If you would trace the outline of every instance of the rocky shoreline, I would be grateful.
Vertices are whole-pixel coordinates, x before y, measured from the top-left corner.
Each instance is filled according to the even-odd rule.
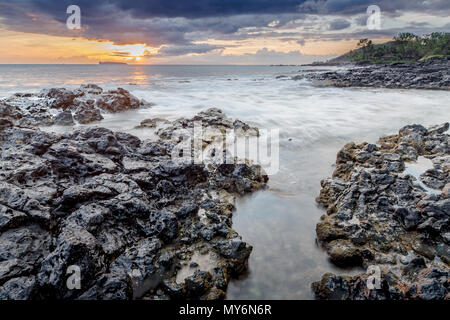
[[[16,94],[0,102],[0,299],[224,299],[230,279],[245,272],[252,249],[231,227],[236,197],[265,188],[269,179],[263,169],[247,160],[223,163],[186,161],[179,152],[177,146],[195,135],[194,125],[199,122],[209,133],[201,137],[201,149],[220,154],[214,145],[230,130],[241,136],[259,136],[259,130],[241,121],[229,119],[218,109],[213,108],[199,113],[192,118],[173,121],[155,118],[143,120],[137,128],[154,131],[156,139],[142,140],[132,135],[99,127],[74,128],[63,134],[43,132],[38,127],[54,125],[70,126],[100,121],[103,114],[151,106],[123,89],[106,91],[95,85],[85,85],[76,90],[50,89],[37,94]],[[362,268],[368,271],[355,276],[339,276],[329,273],[311,285],[316,297],[322,299],[449,299],[450,227],[450,168],[449,123],[429,128],[413,125],[402,128],[397,135],[381,138],[378,144],[348,144],[337,154],[336,169],[332,177],[322,181],[322,189],[317,201],[328,210],[316,227],[318,242],[337,266]],[[81,273],[80,289],[68,288],[72,266],[78,267]]]
[[[337,71],[327,72],[305,72],[299,75],[292,77],[293,80],[301,80],[306,79],[312,81],[318,86],[351,87],[367,87],[384,88],[407,89],[421,89],[450,90],[450,59],[431,59],[426,61],[413,62],[409,63],[399,63],[378,65],[356,66]]]
[[[412,125],[402,128],[397,135],[381,138],[377,145],[365,143],[359,144],[349,143],[337,154],[336,169],[331,178],[321,181],[322,189],[317,201],[327,209],[327,215],[323,216],[316,228],[318,242],[327,252],[332,262],[339,266],[364,268],[368,271],[355,276],[339,276],[329,273],[324,275],[322,280],[311,284],[317,299],[414,299],[433,300],[450,299],[450,136],[446,133],[450,124],[446,124],[429,128],[418,125]]]
[[[221,131],[225,129],[243,132],[252,128],[243,122],[230,120],[219,109],[210,109],[200,113],[193,118],[167,122],[157,133],[158,139],[142,140],[129,134],[98,127],[88,127],[61,134],[43,132],[37,127],[57,123],[64,117],[64,125],[71,125],[70,116],[80,123],[100,120],[101,112],[116,112],[147,105],[122,89],[104,92],[95,85],[88,85],[75,92],[64,89],[51,89],[38,95],[15,95],[1,103],[0,128],[1,153],[0,170],[0,299],[221,299],[225,297],[228,281],[246,270],[252,248],[231,228],[235,197],[264,188],[269,179],[260,166],[248,162],[199,164],[172,157],[177,142],[187,137],[177,135],[176,131],[183,128],[183,135],[189,134],[195,122],[201,121],[203,126]],[[67,287],[73,266],[80,269],[80,289]],[[203,143],[203,148],[213,143],[214,137],[208,137]]]
[[[0,126],[13,125],[18,125],[24,127],[35,127],[56,125],[67,126],[71,126],[77,124],[87,124],[102,121],[104,113],[114,113],[151,106],[151,104],[143,100],[138,99],[123,88],[118,88],[114,90],[105,91],[100,87],[94,84],[86,84],[77,89],[73,90],[62,88],[56,88],[46,89],[37,94],[29,93],[18,93],[6,99],[0,100],[0,118],[3,120]]]

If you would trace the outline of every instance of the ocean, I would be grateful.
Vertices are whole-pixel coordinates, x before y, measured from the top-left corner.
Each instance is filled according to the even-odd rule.
[[[314,202],[320,191],[320,180],[331,175],[337,152],[348,142],[376,142],[380,136],[394,134],[403,126],[415,123],[426,125],[439,124],[450,120],[450,91],[315,87],[309,81],[291,81],[290,77],[308,69],[324,67],[272,66],[148,66],[126,65],[0,65],[0,99],[17,92],[37,92],[44,88],[56,87],[77,88],[80,84],[95,83],[106,89],[123,87],[136,96],[154,104],[152,108],[129,111],[123,113],[107,115],[99,125],[112,129],[131,133],[145,139],[148,134],[143,130],[134,129],[143,119],[157,117],[172,120],[181,117],[189,117],[212,106],[222,109],[227,115],[263,129],[279,129],[280,166],[278,172],[270,176],[269,189],[238,199],[233,221],[234,227],[253,248],[248,273],[230,283],[228,290],[228,299],[313,299],[310,283],[319,280],[323,273],[330,272],[346,274],[359,271],[338,269],[328,262],[326,253],[317,246],[315,239],[315,225],[325,211]],[[50,127],[45,129],[60,132],[74,128]]]

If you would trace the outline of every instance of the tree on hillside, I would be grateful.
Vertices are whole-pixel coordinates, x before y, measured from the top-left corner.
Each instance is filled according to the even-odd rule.
[[[450,33],[446,33],[436,32],[425,36],[423,38],[424,45],[427,47],[427,55],[439,55],[450,56]]]
[[[415,60],[420,59],[423,55],[423,46],[422,39],[416,35],[411,33],[400,33],[398,36],[394,37],[395,44],[397,57],[400,59]]]
[[[358,43],[358,47],[360,47],[362,51],[362,58],[364,59],[368,59],[373,57],[374,51],[373,41],[366,38],[365,39],[361,39]]]
[[[394,37],[392,42],[375,46],[372,41],[366,38],[359,40],[358,45],[358,50],[353,51],[350,56],[353,61],[391,62],[394,61],[416,61],[422,59],[427,59],[431,57],[450,57],[450,33],[435,32],[428,35],[420,36],[410,33],[404,32]]]
[[[400,33],[399,35],[394,37],[394,40],[397,42],[406,42],[411,41],[417,38],[417,36],[411,33]]]

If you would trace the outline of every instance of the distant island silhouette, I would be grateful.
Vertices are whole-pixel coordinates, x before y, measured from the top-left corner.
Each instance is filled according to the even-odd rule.
[[[99,64],[110,64],[117,65],[115,64],[123,65],[127,65],[127,63],[123,62],[106,62],[100,61]]]

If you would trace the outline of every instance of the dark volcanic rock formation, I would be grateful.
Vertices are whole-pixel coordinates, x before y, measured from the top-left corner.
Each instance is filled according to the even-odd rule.
[[[43,90],[38,94],[16,94],[6,99],[0,100],[0,119],[9,121],[20,126],[33,127],[55,125],[73,125],[76,121],[81,124],[85,124],[102,120],[103,118],[102,113],[108,112],[113,113],[150,106],[146,101],[140,100],[135,97],[126,90],[121,88],[114,90],[103,92],[102,88],[93,84],[83,85],[74,91],[63,88],[54,88]]]
[[[308,73],[295,76],[293,80],[307,79],[315,81],[317,85],[324,86],[349,87],[374,87],[424,89],[431,89],[450,90],[450,59],[432,59],[423,62],[401,63],[396,63],[388,65],[372,65],[345,69],[341,71]]]
[[[11,124],[0,128],[0,299],[127,299],[138,298],[149,299],[186,298],[219,299],[224,297],[229,279],[245,271],[252,248],[231,228],[235,195],[251,192],[264,187],[268,179],[261,167],[247,163],[204,165],[171,158],[174,143],[169,140],[142,141],[134,136],[101,128],[88,128],[60,135],[42,132],[37,129],[19,127]],[[51,103],[66,111],[71,109],[77,95],[64,90],[47,94],[55,98]],[[214,127],[214,121],[229,125],[234,123],[222,116],[214,120],[215,110],[199,114],[195,118]],[[81,289],[68,289],[71,265],[78,267],[81,273]],[[0,111],[13,119],[21,117],[15,106],[8,104]],[[117,102],[110,92],[105,98],[112,103],[111,109],[117,110],[124,102]]]
[[[364,143],[360,145],[349,143],[337,154],[336,169],[331,178],[321,181],[322,189],[317,201],[326,207],[327,213],[316,226],[318,242],[328,251],[331,261],[341,266],[362,266],[371,272],[351,277],[326,274],[320,282],[313,283],[312,287],[318,298],[329,299],[449,299],[450,245],[450,199],[448,190],[450,186],[450,139],[446,132],[450,125],[446,124],[426,129],[420,125],[412,125],[402,128],[397,135],[381,138],[378,145]],[[429,167],[415,163],[418,159],[420,164],[429,162]]]

